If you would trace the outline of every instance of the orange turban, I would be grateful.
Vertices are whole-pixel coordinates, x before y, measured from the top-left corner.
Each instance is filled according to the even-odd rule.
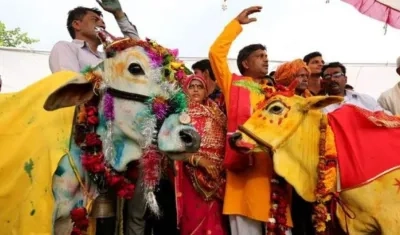
[[[285,86],[289,86],[294,79],[295,79],[297,74],[298,74],[299,70],[303,68],[306,69],[307,73],[310,75],[311,72],[307,65],[301,59],[297,59],[290,62],[286,62],[279,66],[274,74],[276,83]]]

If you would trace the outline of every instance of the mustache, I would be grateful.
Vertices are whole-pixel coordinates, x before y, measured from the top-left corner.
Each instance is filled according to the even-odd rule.
[[[330,84],[326,84],[330,87],[336,85],[336,86],[340,86],[338,82],[332,81],[330,82],[328,83]]]

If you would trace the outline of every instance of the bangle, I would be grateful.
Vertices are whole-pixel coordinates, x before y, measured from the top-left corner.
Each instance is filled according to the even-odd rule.
[[[189,165],[190,163],[193,167],[194,165],[194,157],[192,154],[189,159]]]
[[[194,163],[194,167],[195,165],[197,167],[199,162],[202,158],[202,156],[200,156],[196,158]]]

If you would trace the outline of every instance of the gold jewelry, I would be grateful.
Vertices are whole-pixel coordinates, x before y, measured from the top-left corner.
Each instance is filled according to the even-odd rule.
[[[189,159],[189,163],[193,166],[194,166],[194,157],[192,154]]]
[[[202,156],[200,156],[196,158],[194,163],[194,167],[195,165],[197,167],[199,162],[202,158]]]

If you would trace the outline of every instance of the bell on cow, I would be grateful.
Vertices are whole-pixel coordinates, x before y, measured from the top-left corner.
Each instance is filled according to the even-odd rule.
[[[108,195],[103,193],[98,196],[93,203],[90,215],[90,217],[95,218],[107,218],[114,217],[115,215],[115,206],[114,202]]]

